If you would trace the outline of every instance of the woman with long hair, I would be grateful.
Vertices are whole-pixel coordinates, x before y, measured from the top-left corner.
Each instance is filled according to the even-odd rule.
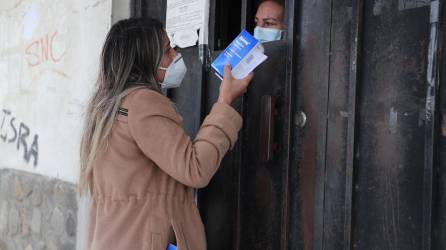
[[[211,111],[205,119],[193,141],[184,132],[181,118],[168,98],[161,94],[161,88],[178,87],[187,71],[180,54],[170,47],[170,43],[162,24],[158,20],[147,18],[133,18],[120,21],[113,25],[108,34],[102,50],[100,70],[96,88],[88,104],[85,126],[82,138],[80,158],[80,177],[79,184],[81,195],[89,194],[91,197],[86,248],[97,250],[114,249],[127,250],[164,250],[169,243],[176,243],[179,250],[199,250],[206,249],[204,228],[194,198],[194,189],[206,186],[217,170],[225,153],[233,147],[242,124],[241,116],[229,105],[245,92],[253,75],[240,80],[233,79],[229,65],[225,67],[225,74],[220,86],[219,96]]]

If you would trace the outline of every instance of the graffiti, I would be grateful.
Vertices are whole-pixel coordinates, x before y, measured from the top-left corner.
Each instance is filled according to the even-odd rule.
[[[40,65],[46,62],[53,62],[55,63],[60,61],[64,57],[66,50],[58,55],[55,52],[55,42],[58,35],[57,31],[53,32],[55,33],[49,34],[49,33],[40,38],[33,41],[26,47],[25,52],[26,58],[28,65],[32,67]]]
[[[22,122],[19,123],[9,110],[3,109],[0,115],[0,142],[16,145],[17,151],[23,150],[23,158],[28,164],[32,158],[34,167],[36,167],[38,163],[38,135],[31,136],[30,130],[28,126]]]

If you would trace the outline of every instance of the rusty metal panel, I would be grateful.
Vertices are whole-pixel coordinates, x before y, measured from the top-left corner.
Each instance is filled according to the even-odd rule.
[[[357,120],[358,139],[355,167],[353,221],[353,249],[422,249],[423,212],[422,208],[423,194],[424,138],[424,110],[425,106],[427,53],[429,41],[429,7],[400,10],[397,1],[365,1],[362,58]]]

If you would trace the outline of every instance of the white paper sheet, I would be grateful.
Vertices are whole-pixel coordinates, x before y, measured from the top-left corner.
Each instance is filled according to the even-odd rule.
[[[234,78],[238,79],[242,79],[245,77],[264,61],[268,58],[267,57],[264,53],[264,49],[262,45],[260,44],[259,44],[251,50],[239,63],[236,67],[233,68],[231,72]]]
[[[171,41],[171,46],[178,46],[182,48],[196,45],[198,41],[201,44],[207,44],[207,30],[209,7],[209,0],[167,0],[166,25],[166,30]]]

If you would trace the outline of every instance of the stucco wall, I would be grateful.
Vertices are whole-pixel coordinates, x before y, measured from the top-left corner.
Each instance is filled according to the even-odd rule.
[[[80,134],[82,123],[81,118],[85,103],[91,92],[97,73],[100,49],[111,22],[111,0],[79,0],[73,1],[51,0],[2,0],[0,6],[0,168],[11,168],[36,173],[74,183],[78,175],[78,161]]]

